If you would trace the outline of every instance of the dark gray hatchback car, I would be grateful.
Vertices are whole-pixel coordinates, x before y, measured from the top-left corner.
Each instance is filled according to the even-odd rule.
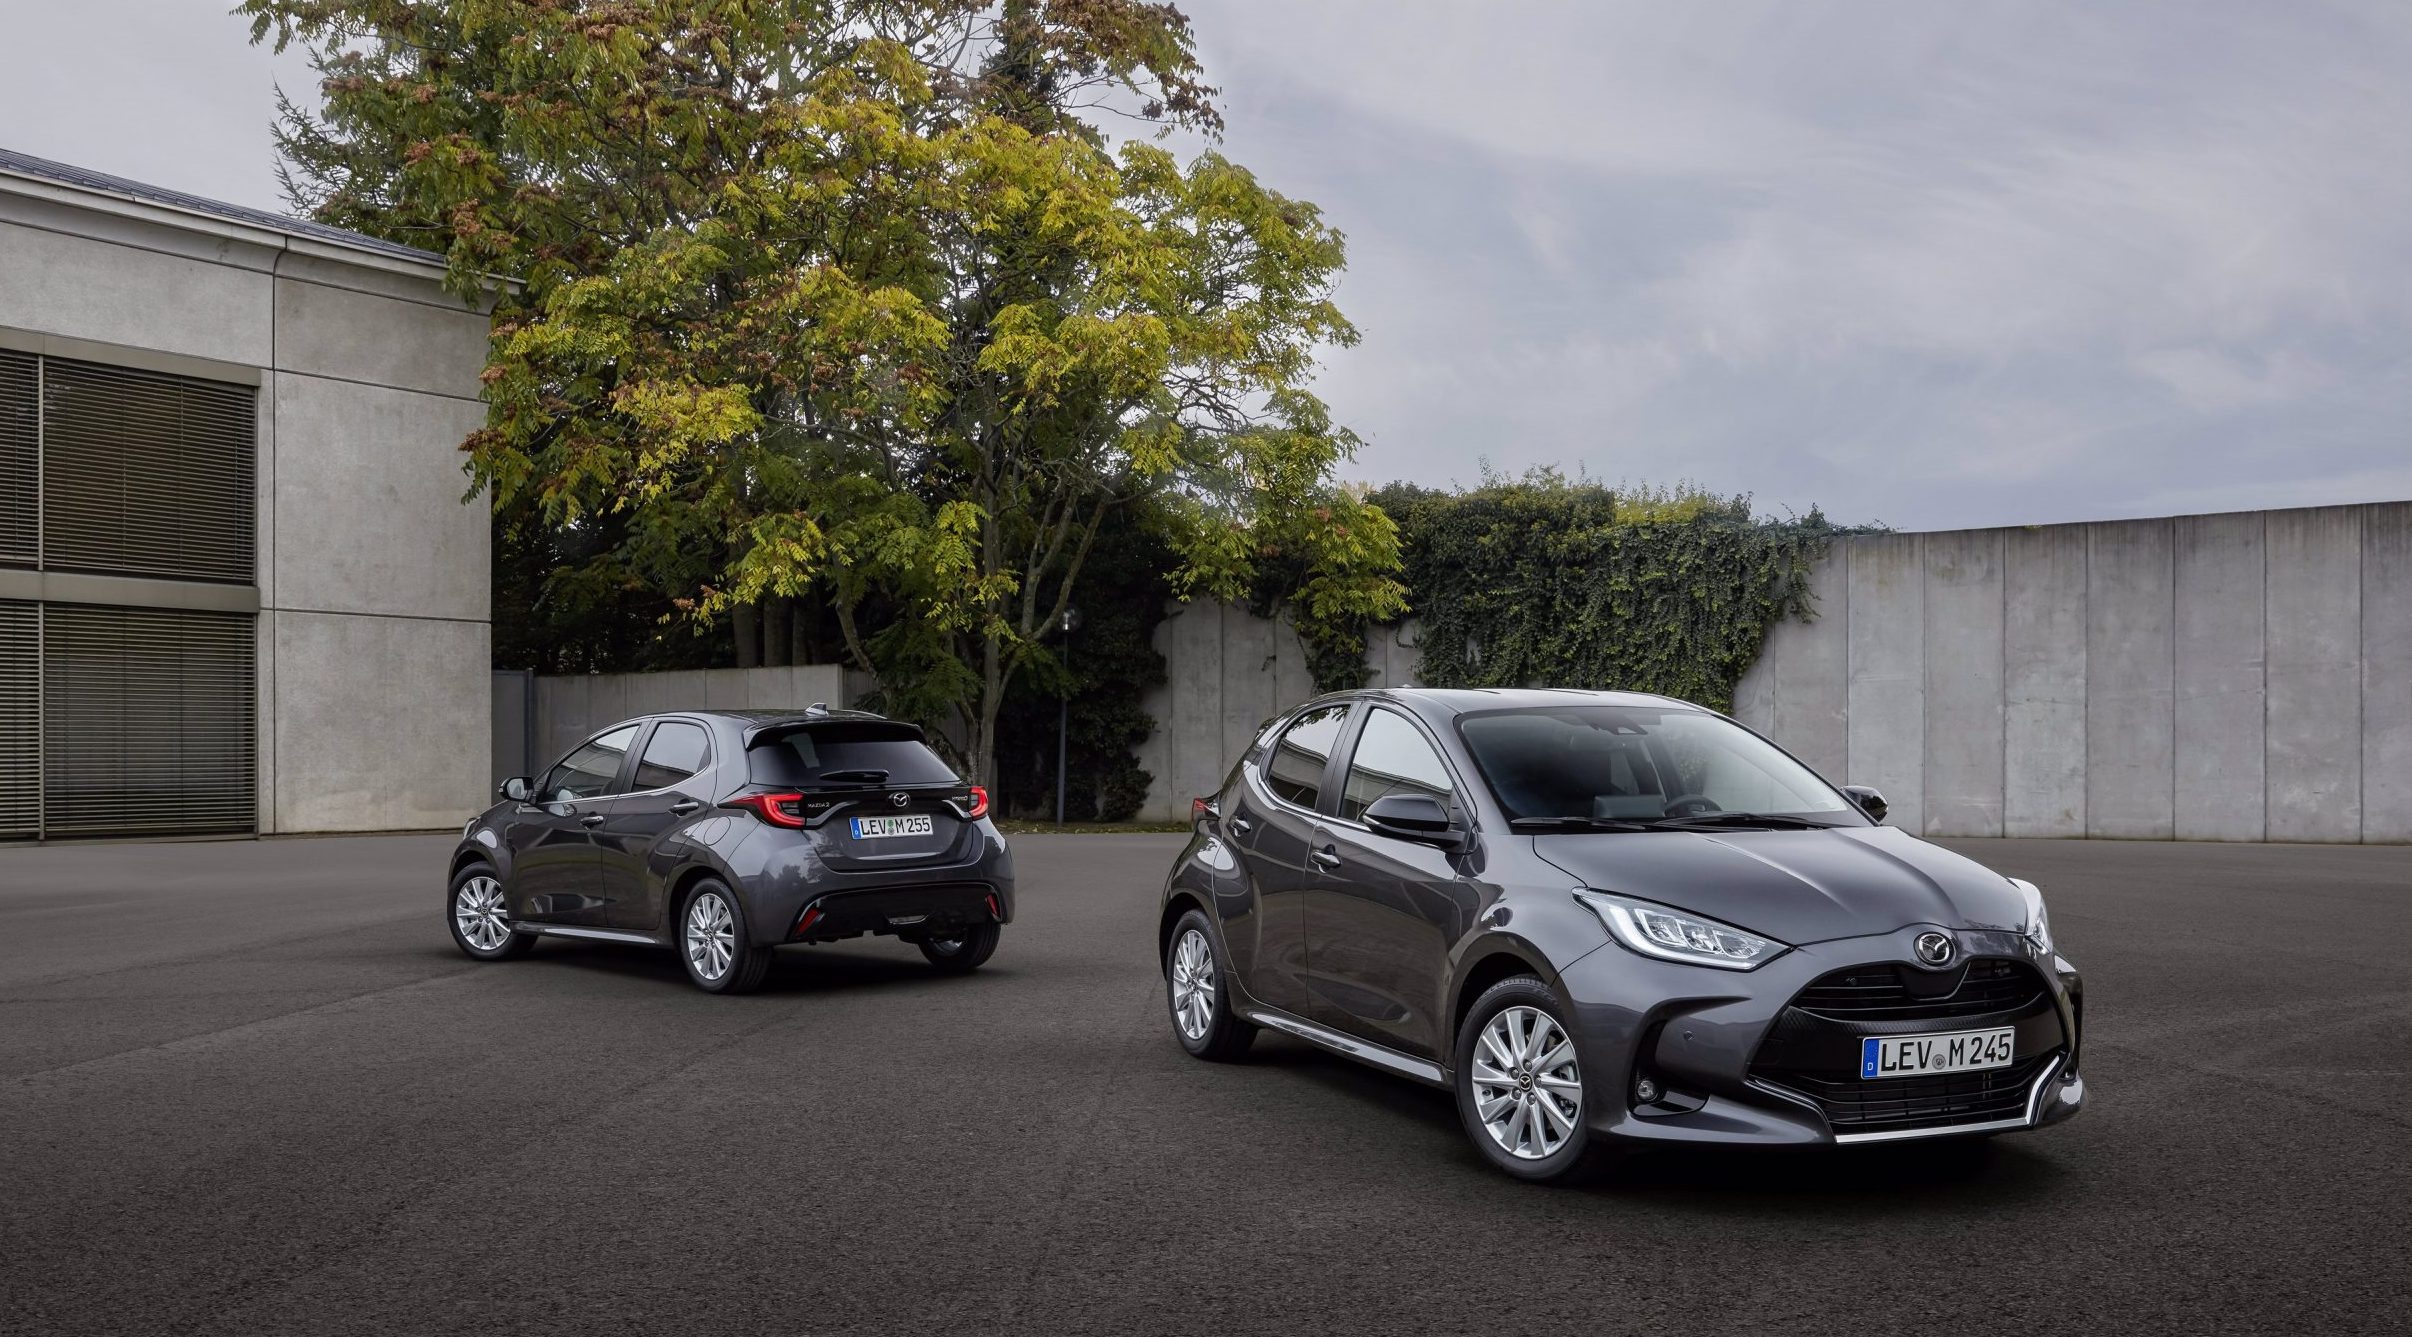
[[[1199,1058],[1236,1059],[1265,1026],[1453,1093],[1473,1145],[1496,1166],[1526,1179],[1559,1179],[1611,1147],[1671,1143],[1784,1146],[1981,1136],[2050,1124],[2080,1109],[2081,979],[2054,947],[2039,891],[1892,827],[1874,790],[1841,790],[1728,717],[1664,697],[1609,692],[1385,689],[1322,697],[1268,724],[1214,796],[1195,801],[1195,831],[1165,887],[1157,941],[1175,1037]]]
[[[971,971],[989,958],[1014,910],[1010,851],[987,816],[987,793],[957,777],[911,724],[817,706],[793,712],[684,712],[625,720],[587,739],[539,778],[505,781],[500,802],[468,824],[450,862],[446,920],[460,950],[481,961],[519,956],[545,935],[674,947],[698,988],[740,993],[760,985],[775,947],[882,933],[915,943],[934,967],[949,972]]]

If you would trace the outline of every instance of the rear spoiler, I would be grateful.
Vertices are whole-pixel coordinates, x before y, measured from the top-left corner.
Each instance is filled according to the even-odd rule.
[[[834,712],[816,702],[806,717],[767,722],[747,728],[742,736],[746,750],[772,745],[797,733],[842,730],[857,737],[928,743],[926,731],[914,724],[860,712]]]

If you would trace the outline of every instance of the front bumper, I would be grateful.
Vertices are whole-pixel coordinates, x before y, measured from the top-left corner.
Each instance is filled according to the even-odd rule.
[[[2012,932],[1957,931],[1955,963],[2008,960],[2024,964],[2043,980],[2043,1000],[2018,1015],[1958,1015],[1947,1019],[1835,1020],[1788,1010],[1809,984],[1852,967],[1892,965],[1915,971],[1912,942],[1932,926],[1918,925],[1891,933],[1798,947],[1752,972],[1732,972],[1647,959],[1611,943],[1574,962],[1561,976],[1575,1015],[1585,1081],[1586,1121],[1595,1137],[1624,1142],[1794,1146],[1965,1136],[2041,1127],[2074,1116],[2085,1100],[2080,1060],[2082,982],[2073,965]],[[1809,1074],[1772,1070],[1865,1036],[1974,1030],[2003,1025],[2017,1027],[2014,1067],[2004,1073],[1859,1084],[1855,1070]],[[1651,1104],[1636,1105],[1635,1078],[1646,1073],[1661,1092]]]

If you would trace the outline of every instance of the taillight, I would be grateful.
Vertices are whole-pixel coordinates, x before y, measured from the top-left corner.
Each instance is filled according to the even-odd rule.
[[[969,806],[966,815],[967,820],[977,820],[987,816],[989,809],[989,792],[982,786],[974,785],[969,787]]]
[[[799,830],[805,826],[804,797],[801,793],[744,794],[728,800],[726,806],[741,808],[751,811],[762,820],[774,826]]]

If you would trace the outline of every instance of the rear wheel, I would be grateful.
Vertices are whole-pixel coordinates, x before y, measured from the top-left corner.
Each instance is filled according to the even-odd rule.
[[[751,992],[760,986],[768,970],[772,949],[752,942],[745,922],[742,902],[725,884],[711,878],[698,882],[688,897],[679,920],[678,950],[692,984],[709,992],[731,994]]]
[[[979,967],[994,953],[1001,936],[1001,925],[991,922],[954,936],[921,940],[917,945],[930,964],[942,973],[967,973]]]
[[[469,957],[483,961],[499,961],[522,955],[533,947],[538,934],[512,930],[500,882],[492,867],[474,862],[456,873],[448,898],[447,922],[457,946]]]
[[[1203,913],[1191,909],[1175,925],[1166,957],[1167,1001],[1176,1037],[1191,1055],[1214,1061],[1231,1061],[1243,1056],[1253,1043],[1258,1028],[1234,1014],[1227,975],[1219,966],[1209,925]]]

